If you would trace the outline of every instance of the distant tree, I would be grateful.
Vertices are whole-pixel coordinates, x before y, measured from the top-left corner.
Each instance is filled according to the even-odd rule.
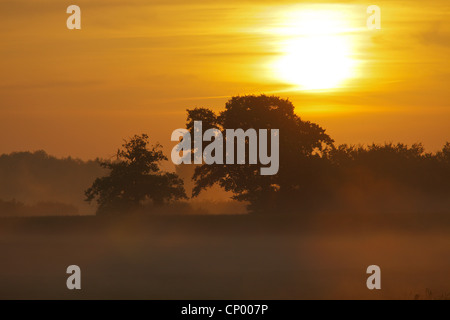
[[[115,161],[101,161],[99,165],[111,171],[109,176],[98,178],[94,181],[93,185],[85,191],[86,201],[91,202],[96,199],[98,205],[97,214],[121,213],[130,212],[139,208],[145,202],[151,201],[155,205],[160,205],[167,201],[186,198],[183,182],[175,173],[162,172],[158,163],[167,159],[163,153],[159,144],[148,148],[149,138],[145,133],[140,136],[136,135],[122,145],[123,148],[118,150]]]
[[[193,196],[197,196],[201,191],[216,184],[233,193],[236,200],[250,202],[249,209],[254,212],[275,212],[290,206],[301,207],[311,200],[310,195],[314,189],[315,194],[320,194],[314,187],[319,185],[321,177],[326,170],[322,170],[327,160],[324,156],[333,146],[333,141],[323,128],[316,124],[303,120],[295,114],[293,104],[288,100],[273,96],[259,95],[261,96],[242,96],[234,97],[226,103],[225,110],[217,114],[212,110],[205,108],[198,108],[191,110],[187,110],[187,128],[193,135],[194,121],[203,121],[203,131],[212,128],[219,129],[226,140],[226,129],[279,129],[280,149],[280,165],[278,173],[272,176],[260,176],[260,165],[229,165],[225,164],[203,165],[196,168],[194,176],[195,184],[193,191]]]
[[[409,146],[402,143],[395,143],[373,144],[366,146],[358,146],[340,145],[333,149],[328,156],[334,168],[337,182],[334,187],[337,190],[343,186],[352,186],[366,194],[370,194],[374,197],[388,190],[387,185],[398,193],[403,189],[412,192],[419,193],[423,196],[428,195],[448,197],[450,190],[450,144],[448,143],[437,153],[426,153],[424,147],[420,142]],[[382,186],[376,191],[375,187],[376,182]],[[411,196],[411,200],[417,200],[417,197]],[[392,194],[393,199],[396,194]]]
[[[437,153],[437,157],[441,160],[445,162],[450,163],[450,142],[446,142],[442,150]]]
[[[92,210],[83,199],[83,194],[87,186],[91,184],[95,178],[106,175],[106,170],[100,167],[97,161],[91,160],[85,161],[72,157],[58,158],[48,154],[43,150],[32,152],[16,152],[0,155],[0,199],[15,199],[26,204],[42,202],[64,203],[76,206],[83,213],[90,213]]]

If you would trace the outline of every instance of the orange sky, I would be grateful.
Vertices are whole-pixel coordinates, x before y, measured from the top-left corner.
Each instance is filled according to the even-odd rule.
[[[327,129],[337,143],[402,142],[410,144],[421,140],[429,151],[435,151],[450,139],[450,86],[450,2],[446,0],[432,1],[378,1],[374,3],[355,1],[315,4],[317,2],[236,0],[197,1],[91,0],[64,1],[58,0],[36,1],[0,1],[0,71],[0,153],[42,149],[53,155],[81,157],[85,159],[111,156],[126,136],[144,132],[167,147],[171,147],[170,132],[184,125],[186,108],[202,106],[220,110],[228,98],[234,95],[268,93],[291,98],[303,119],[315,121]],[[347,39],[349,44],[348,58],[354,63],[351,75],[334,87],[322,90],[309,90],[287,81],[280,74],[275,65],[287,54],[285,42],[303,36],[296,23],[306,11],[339,13],[338,28],[331,31],[333,39]],[[66,29],[66,7],[72,4],[80,5],[82,13],[82,30]],[[366,7],[376,3],[381,9],[381,30],[368,30],[366,26]]]

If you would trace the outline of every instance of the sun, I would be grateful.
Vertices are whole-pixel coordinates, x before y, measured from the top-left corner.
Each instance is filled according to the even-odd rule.
[[[303,10],[289,13],[284,26],[277,31],[282,39],[279,48],[282,53],[280,58],[274,64],[274,69],[278,78],[282,81],[297,86],[302,90],[317,90],[334,89],[342,86],[346,80],[354,77],[356,62],[352,57],[352,46],[350,34],[351,27],[346,24],[346,17],[335,11],[313,10]]]

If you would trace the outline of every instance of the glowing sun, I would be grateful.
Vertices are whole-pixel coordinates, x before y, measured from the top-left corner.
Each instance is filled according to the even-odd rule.
[[[352,57],[352,48],[349,34],[350,28],[346,23],[345,16],[340,15],[339,12],[318,10],[304,10],[289,13],[284,26],[277,31],[283,39],[280,44],[281,56],[274,64],[274,69],[278,77],[283,81],[296,86],[304,90],[315,90],[332,89],[342,86],[345,81],[353,76],[356,62]]]

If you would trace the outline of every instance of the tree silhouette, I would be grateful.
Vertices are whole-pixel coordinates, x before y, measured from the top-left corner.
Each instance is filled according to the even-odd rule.
[[[149,148],[149,138],[146,134],[136,135],[122,145],[123,149],[117,151],[116,161],[104,161],[100,162],[101,166],[110,170],[109,176],[98,178],[94,181],[93,185],[85,191],[86,201],[91,202],[96,198],[98,205],[97,214],[123,213],[134,211],[140,207],[145,202],[150,201],[156,205],[160,205],[167,201],[187,198],[183,186],[183,182],[175,173],[163,172],[160,169],[159,163],[167,159],[161,150],[161,146],[158,144]]]
[[[425,152],[425,148],[420,142],[409,146],[402,143],[386,143],[381,145],[373,144],[366,146],[357,146],[341,145],[332,150],[328,155],[332,165],[335,169],[337,183],[334,189],[351,184],[361,190],[372,190],[364,192],[375,194],[373,187],[373,179],[394,185],[397,192],[402,188],[406,188],[410,191],[420,192],[421,195],[431,194],[429,195],[448,197],[450,190],[450,143],[446,144],[443,149],[435,154]]]
[[[318,124],[301,120],[294,112],[294,106],[289,100],[267,95],[253,96],[235,96],[227,102],[224,110],[218,114],[207,108],[198,108],[187,111],[187,128],[193,135],[194,121],[203,121],[203,130],[215,128],[220,130],[226,140],[226,129],[279,129],[280,149],[280,165],[278,173],[272,176],[260,176],[260,164],[250,165],[248,159],[248,142],[247,140],[246,165],[230,165],[224,164],[204,165],[197,167],[194,174],[195,186],[193,190],[193,196],[197,196],[202,190],[217,184],[234,194],[233,198],[240,201],[248,201],[250,210],[256,212],[275,211],[295,203],[296,206],[302,205],[302,200],[308,201],[308,195],[319,180],[318,175],[326,160],[323,156],[333,147],[333,141]]]
[[[446,142],[446,143],[441,151],[437,153],[437,157],[442,161],[448,163],[450,163],[450,142]]]

